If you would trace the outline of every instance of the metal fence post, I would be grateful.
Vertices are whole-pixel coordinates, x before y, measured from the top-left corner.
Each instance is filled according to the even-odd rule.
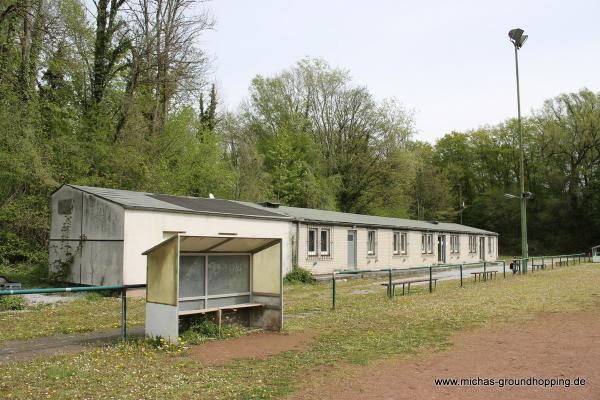
[[[429,292],[431,293],[433,291],[432,282],[432,266],[430,266],[429,269]]]
[[[335,310],[336,308],[336,281],[335,272],[332,272],[332,310]]]
[[[487,262],[484,261],[483,264],[483,271],[484,281],[488,280],[487,279],[487,275],[486,272]]]
[[[121,336],[122,340],[126,340],[127,332],[126,318],[127,308],[127,302],[126,291],[128,290],[124,286],[121,292]]]
[[[460,264],[460,287],[463,287],[463,264]]]
[[[506,276],[506,262],[504,261],[502,261],[503,269],[503,277],[505,280]]]
[[[388,271],[388,297],[391,298],[393,297],[392,277],[392,270],[391,267]]]

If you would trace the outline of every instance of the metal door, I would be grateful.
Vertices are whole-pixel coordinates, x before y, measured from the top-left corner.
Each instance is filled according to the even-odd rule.
[[[446,236],[444,235],[438,235],[438,262],[445,263],[446,261]]]
[[[357,269],[356,257],[357,259],[357,246],[356,244],[357,234],[355,230],[349,230],[347,238],[348,249],[347,260],[347,269]]]

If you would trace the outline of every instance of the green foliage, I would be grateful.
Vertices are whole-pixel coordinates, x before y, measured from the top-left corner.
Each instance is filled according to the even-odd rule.
[[[295,266],[292,271],[286,274],[284,278],[285,282],[290,283],[297,283],[312,284],[317,282],[314,276],[308,270],[301,267]]]
[[[36,263],[32,264],[24,263],[0,265],[0,275],[4,276],[13,281],[20,282],[25,287],[44,287],[48,285],[48,273],[47,264],[43,263]]]
[[[240,336],[248,332],[248,329],[234,325],[224,325],[220,327],[211,319],[204,316],[192,317],[186,322],[184,330],[181,334],[180,343],[191,344],[189,345],[199,344],[208,340],[221,339]]]
[[[275,200],[291,206],[308,207],[400,217],[459,222],[499,232],[502,251],[517,252],[518,236],[514,218],[516,208],[497,196],[503,192],[517,193],[518,159],[515,120],[472,131],[449,133],[432,146],[415,140],[414,114],[395,99],[378,100],[367,88],[354,82],[348,71],[330,66],[324,60],[307,58],[273,76],[256,76],[251,83],[248,99],[236,112],[223,112],[219,91],[207,82],[207,58],[197,44],[197,36],[214,25],[208,13],[191,18],[188,1],[167,28],[147,15],[166,16],[166,10],[126,10],[124,2],[95,1],[91,10],[80,0],[9,2],[0,4],[0,186],[0,266],[46,268],[49,237],[49,196],[61,184],[68,183],[204,197],[212,193],[217,197],[251,201]],[[595,243],[600,234],[600,135],[599,94],[586,90],[554,97],[524,123],[528,190],[536,194],[529,203],[532,253],[580,251]],[[68,260],[61,261],[53,280],[68,279]],[[150,7],[172,7],[172,0],[149,4]]]
[[[92,302],[95,302],[100,300],[104,298],[106,296],[104,296],[99,292],[89,292],[85,294],[85,300]]]
[[[44,373],[46,377],[52,380],[59,380],[67,378],[72,376],[76,374],[76,371],[73,370],[68,368],[56,366],[57,367],[49,367],[44,370]]]
[[[21,296],[0,296],[0,311],[21,310],[25,309],[26,305],[26,300]]]

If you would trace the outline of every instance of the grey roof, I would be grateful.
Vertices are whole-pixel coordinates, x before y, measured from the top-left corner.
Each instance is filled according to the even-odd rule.
[[[498,233],[464,225],[453,223],[426,221],[377,216],[313,209],[283,206],[277,208],[267,208],[270,210],[278,212],[284,215],[288,215],[295,220],[302,221],[308,223],[322,223],[364,226],[381,227],[396,229],[440,231],[494,235]],[[264,209],[266,207],[252,203],[243,202],[242,204],[258,207]]]
[[[211,199],[183,196],[177,196],[94,187],[74,185],[66,185],[102,198],[120,205],[128,209],[140,209],[205,214],[236,216],[302,221],[308,223],[334,224],[364,226],[400,229],[453,232],[478,234],[497,235],[497,233],[485,230],[454,223],[424,221],[338,212],[324,210],[282,206],[275,208],[267,207],[254,203],[220,199]]]
[[[74,185],[66,185],[71,187],[97,196],[104,199],[120,205],[127,209],[133,209],[154,210],[189,213],[221,215],[251,217],[273,219],[282,219],[289,220],[289,217],[280,213],[276,213],[272,212],[268,209],[261,209],[245,205],[237,202],[221,199],[210,199],[194,197],[166,195],[133,191]]]

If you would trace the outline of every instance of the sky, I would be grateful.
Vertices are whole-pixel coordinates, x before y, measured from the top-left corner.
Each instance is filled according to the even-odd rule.
[[[596,92],[600,91],[600,0],[544,1],[480,1],[288,0],[213,0],[205,4],[216,20],[216,29],[203,35],[200,45],[212,57],[214,77],[226,108],[233,110],[247,95],[251,79],[258,74],[270,76],[290,67],[304,57],[322,58],[332,66],[348,70],[357,85],[366,86],[376,99],[395,98],[415,114],[417,139],[431,142],[454,130],[462,131],[501,122],[517,114],[514,48],[506,35],[511,28],[521,27],[529,37],[519,54],[522,112],[527,115],[543,106],[544,100],[585,87]]]

